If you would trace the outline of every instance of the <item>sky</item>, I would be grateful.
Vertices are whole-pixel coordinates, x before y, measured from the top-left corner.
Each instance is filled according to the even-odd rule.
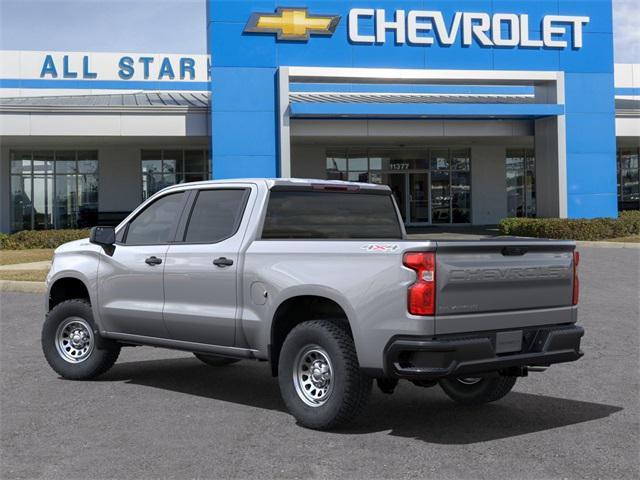
[[[166,53],[184,53],[193,54],[206,53],[206,0],[0,0],[0,49],[15,50],[100,51],[115,52]],[[615,61],[619,63],[640,63],[640,0],[614,0],[614,27]]]

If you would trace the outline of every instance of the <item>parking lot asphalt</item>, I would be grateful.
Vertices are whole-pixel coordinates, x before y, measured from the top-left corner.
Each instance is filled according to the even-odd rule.
[[[0,478],[87,479],[126,478],[437,478],[576,478],[639,478],[639,293],[640,251],[634,249],[582,248],[580,322],[586,329],[583,360],[551,367],[546,373],[534,373],[518,382],[513,392],[497,403],[475,408],[459,406],[448,400],[439,388],[424,389],[405,382],[390,396],[375,390],[364,416],[350,429],[328,433],[301,429],[285,411],[276,380],[269,375],[268,364],[248,361],[221,368],[205,366],[188,353],[142,347],[124,349],[114,369],[90,383],[61,380],[47,365],[40,350],[40,327],[44,316],[42,295],[6,293],[0,295]]]

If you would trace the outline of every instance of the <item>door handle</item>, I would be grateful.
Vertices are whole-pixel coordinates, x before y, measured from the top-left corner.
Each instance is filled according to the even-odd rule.
[[[162,263],[162,259],[159,258],[155,256],[152,256],[145,259],[145,263],[149,265],[158,265]]]
[[[219,257],[213,261],[213,264],[219,267],[222,267],[229,266],[233,265],[233,260],[225,257]]]

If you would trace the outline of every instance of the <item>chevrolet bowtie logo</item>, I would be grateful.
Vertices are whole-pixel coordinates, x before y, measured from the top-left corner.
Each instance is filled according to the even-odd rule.
[[[275,13],[253,13],[246,25],[244,31],[254,33],[275,33],[278,40],[287,40],[304,41],[308,40],[310,35],[318,35],[331,36],[334,32],[340,20],[340,16],[332,15],[310,15],[306,8],[296,8],[278,7]]]

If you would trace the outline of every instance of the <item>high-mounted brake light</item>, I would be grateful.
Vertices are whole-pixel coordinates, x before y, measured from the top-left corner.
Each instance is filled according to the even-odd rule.
[[[404,254],[403,264],[416,272],[416,281],[408,288],[408,310],[410,314],[426,316],[435,314],[436,276],[436,266],[435,253],[431,252],[409,252]]]
[[[580,260],[580,253],[574,250],[573,255],[573,288],[572,305],[577,305],[579,301],[580,284],[579,283],[578,268]]]
[[[312,184],[312,190],[317,191],[326,191],[343,192],[347,191],[349,192],[358,191],[360,188],[356,185],[348,185],[326,184]]]

